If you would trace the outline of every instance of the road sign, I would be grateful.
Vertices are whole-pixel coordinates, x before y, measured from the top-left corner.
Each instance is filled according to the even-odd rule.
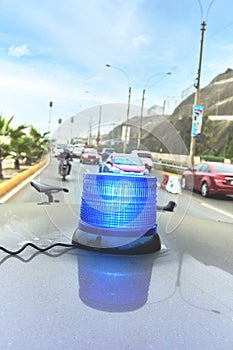
[[[203,112],[203,106],[197,105],[193,105],[193,111],[192,128],[192,136],[195,137],[199,137],[201,133],[202,120]]]

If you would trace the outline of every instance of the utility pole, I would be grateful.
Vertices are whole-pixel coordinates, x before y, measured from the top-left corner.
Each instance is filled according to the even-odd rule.
[[[137,145],[137,149],[140,149],[141,143],[142,133],[143,115],[144,106],[145,96],[146,89],[148,84],[151,79],[157,76],[160,76],[165,77],[166,75],[170,75],[173,73],[169,72],[165,72],[167,73],[159,73],[154,74],[148,78],[145,84],[145,86],[142,93],[141,111],[140,115],[140,119],[138,132]]]
[[[122,69],[118,67],[115,67],[109,64],[106,64],[106,67],[111,68],[113,68],[121,72],[126,78],[128,82],[128,95],[127,112],[125,127],[125,130],[123,146],[123,153],[126,153],[127,148],[127,144],[129,137],[130,130],[129,129],[129,117],[130,113],[131,95],[131,86],[129,77],[127,73]]]
[[[128,94],[128,98],[127,111],[126,128],[125,133],[125,137],[123,147],[123,153],[126,153],[127,146],[129,134],[129,118],[130,108],[131,92],[131,88],[129,85]]]
[[[143,113],[144,106],[145,96],[145,91],[146,91],[144,87],[142,95],[141,112],[140,117],[140,123],[138,133],[137,148],[138,149],[140,149],[141,144],[142,130]]]
[[[96,140],[97,147],[99,147],[100,140],[101,138],[101,134],[100,129],[101,129],[102,113],[102,103],[98,98],[96,95],[89,91],[85,91],[85,93],[91,94],[93,96],[97,99],[98,99],[99,107],[99,114],[98,125],[98,129],[97,133]]]
[[[199,62],[198,69],[198,73],[194,86],[196,88],[194,100],[194,105],[199,105],[200,95],[200,83],[201,71],[202,61],[203,51],[204,35],[206,24],[206,23],[204,20],[201,24],[201,34],[200,49]],[[190,162],[192,167],[194,164],[195,149],[196,141],[196,136],[193,136],[192,133],[192,129],[191,132],[190,151]]]

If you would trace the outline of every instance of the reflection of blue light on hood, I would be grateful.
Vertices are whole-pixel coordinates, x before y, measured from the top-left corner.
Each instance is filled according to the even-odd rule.
[[[109,234],[110,231],[118,233],[127,231],[129,235],[132,233],[137,235],[139,231],[143,234],[155,226],[156,218],[156,177],[152,176],[144,176],[122,175],[97,173],[99,174],[85,174],[84,179],[80,215],[79,228],[83,231],[104,234]]]
[[[135,257],[129,256],[125,257],[105,255],[98,255],[90,253],[84,254],[78,255],[79,290],[80,297],[84,304],[98,310],[113,312],[127,312],[135,310],[143,306],[147,301],[154,255]]]

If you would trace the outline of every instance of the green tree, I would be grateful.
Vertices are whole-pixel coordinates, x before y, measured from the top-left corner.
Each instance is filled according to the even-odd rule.
[[[20,161],[26,158],[28,144],[27,139],[26,137],[22,135],[20,138],[13,138],[11,139],[10,148],[10,154],[13,156],[14,160],[15,169],[20,169]]]
[[[231,122],[228,128],[227,133],[226,142],[224,150],[224,155],[225,157],[230,159],[233,160],[233,122]]]
[[[24,125],[21,125],[14,129],[11,129],[10,134],[10,154],[14,157],[15,165],[15,169],[20,169],[20,160],[22,160],[25,156],[26,144],[24,141],[25,132],[23,131],[28,127]]]
[[[8,120],[7,120],[0,115],[0,179],[3,179],[2,167],[2,163],[3,159],[9,155],[9,149],[10,135],[12,130],[10,125],[14,117],[12,117]]]
[[[49,145],[49,141],[45,138],[48,133],[50,132],[46,132],[41,134],[35,127],[31,126],[30,128],[29,135],[25,136],[25,143],[27,144],[26,149],[26,164],[30,165],[33,162],[39,160],[42,156],[48,152]]]
[[[214,123],[211,119],[210,121],[209,117],[206,115],[203,116],[202,124],[202,128],[200,137],[196,139],[196,154],[199,155],[206,155],[210,154],[213,155],[217,155],[216,142],[216,137],[214,127]]]

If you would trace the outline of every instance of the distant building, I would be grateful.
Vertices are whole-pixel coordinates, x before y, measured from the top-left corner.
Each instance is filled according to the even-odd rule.
[[[181,103],[181,99],[169,98],[165,100],[164,101],[164,105],[163,109],[164,115],[171,115],[174,111],[177,106]]]
[[[187,88],[183,90],[182,89],[181,95],[181,99],[182,101],[188,97],[189,96],[193,94],[195,90],[194,85],[192,85]]]
[[[148,115],[163,115],[164,107],[162,106],[163,107],[156,105],[153,106],[148,109]]]
[[[165,100],[164,101],[164,105],[162,106],[155,105],[148,109],[148,115],[171,115],[175,109],[180,103],[182,101],[179,99],[169,98]]]

